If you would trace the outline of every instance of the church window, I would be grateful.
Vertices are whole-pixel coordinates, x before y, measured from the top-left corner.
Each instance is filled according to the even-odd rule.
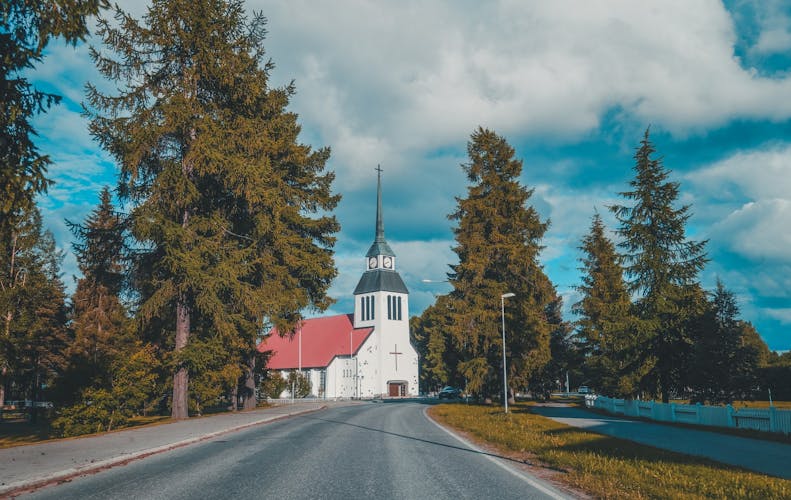
[[[387,298],[387,318],[388,320],[392,319],[392,296],[388,295]]]
[[[365,320],[365,297],[361,297],[360,300],[360,318],[361,320]]]
[[[397,320],[401,320],[402,318],[402,301],[400,296],[398,297],[397,298]]]
[[[371,301],[371,315],[370,319],[372,320],[375,319],[375,303],[374,296],[372,296],[370,297]]]

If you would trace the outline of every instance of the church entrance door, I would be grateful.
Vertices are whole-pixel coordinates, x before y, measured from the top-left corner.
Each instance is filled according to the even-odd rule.
[[[390,397],[402,397],[406,396],[406,382],[388,382],[388,392]]]

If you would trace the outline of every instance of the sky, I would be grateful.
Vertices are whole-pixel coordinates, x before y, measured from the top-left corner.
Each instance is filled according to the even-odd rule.
[[[693,207],[686,231],[693,240],[707,239],[708,264],[701,275],[702,286],[711,291],[718,277],[737,297],[743,319],[752,322],[772,350],[791,350],[791,3],[780,1],[552,1],[398,1],[337,0],[332,2],[247,0],[248,11],[261,11],[268,19],[267,53],[275,65],[269,85],[279,87],[293,81],[297,90],[289,109],[299,115],[302,143],[333,150],[327,167],[336,173],[334,191],[344,196],[335,212],[342,227],[335,250],[339,274],[329,292],[337,301],[326,314],[352,312],[352,292],[364,269],[364,255],[375,235],[376,164],[383,168],[383,207],[386,237],[397,256],[397,267],[410,291],[410,314],[418,314],[450,286],[421,280],[445,280],[449,265],[456,262],[450,214],[468,186],[460,164],[465,163],[468,138],[479,125],[506,137],[524,163],[520,181],[534,192],[529,201],[550,224],[540,261],[568,308],[578,299],[580,240],[589,231],[591,216],[598,210],[611,230],[617,225],[606,206],[625,201],[619,197],[633,177],[634,153],[646,128],[672,178],[681,184],[679,202]],[[39,87],[65,96],[61,104],[36,120],[39,148],[54,161],[48,172],[56,184],[38,200],[46,221],[66,255],[63,267],[66,284],[73,290],[77,268],[65,219],[81,222],[96,205],[103,185],[116,186],[118,168],[91,138],[80,112],[86,81],[110,90],[88,58],[88,45],[100,46],[100,40],[91,38],[76,47],[52,43],[43,62],[29,74]],[[119,5],[139,18],[145,11],[145,3],[126,0]]]

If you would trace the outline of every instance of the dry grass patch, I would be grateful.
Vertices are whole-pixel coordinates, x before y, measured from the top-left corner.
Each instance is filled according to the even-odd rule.
[[[500,408],[469,405],[440,405],[429,409],[430,414],[439,421],[497,447],[503,453],[520,453],[526,458],[534,457],[550,467],[564,471],[559,477],[562,482],[600,498],[791,498],[791,481],[750,472],[704,459],[671,452],[577,429],[529,412],[527,405],[517,405],[511,414],[505,415]]]

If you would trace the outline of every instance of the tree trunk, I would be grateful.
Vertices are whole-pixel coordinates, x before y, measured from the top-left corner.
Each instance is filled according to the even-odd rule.
[[[255,377],[254,373],[255,367],[255,354],[251,353],[248,358],[245,369],[245,380],[243,392],[244,402],[243,409],[248,410],[255,409],[257,404],[255,393]]]
[[[188,418],[188,388],[189,378],[187,368],[180,364],[174,376],[172,411],[172,418],[177,419]],[[176,328],[175,353],[180,352],[187,344],[190,331],[190,316],[189,309],[182,294],[176,306]]]
[[[233,386],[230,397],[231,401],[231,405],[229,408],[231,411],[236,412],[238,408],[238,381],[237,379],[237,384]]]

